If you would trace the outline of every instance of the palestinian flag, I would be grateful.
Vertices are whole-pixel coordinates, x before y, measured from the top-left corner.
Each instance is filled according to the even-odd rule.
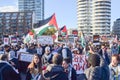
[[[39,28],[35,28],[34,30],[36,35],[39,36],[44,35],[45,32],[52,28],[53,30],[54,28],[57,32],[58,28],[58,27],[55,15],[54,13],[52,16],[45,20],[41,21],[40,20],[40,24],[41,24]]]
[[[65,36],[66,34],[67,36],[67,30],[66,26],[63,26],[60,30],[61,35]]]
[[[24,43],[28,43],[32,41],[34,38],[34,34],[35,36],[34,31],[35,30],[33,30],[29,31],[29,32],[24,39]]]
[[[80,39],[82,47],[85,48],[86,44],[86,42],[83,32],[81,32],[80,35]]]

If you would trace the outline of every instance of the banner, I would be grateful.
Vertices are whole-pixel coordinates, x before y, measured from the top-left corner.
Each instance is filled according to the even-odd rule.
[[[39,36],[37,39],[38,43],[43,44],[53,44],[53,38],[50,36]]]

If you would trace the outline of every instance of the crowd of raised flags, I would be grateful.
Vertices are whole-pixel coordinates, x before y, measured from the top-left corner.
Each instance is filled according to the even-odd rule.
[[[60,80],[58,79],[65,80],[114,80],[120,80],[120,58],[119,60],[120,52],[120,43],[119,43],[117,35],[113,38],[111,37],[110,41],[108,41],[106,36],[104,41],[107,40],[109,45],[110,46],[106,46],[106,42],[105,44],[100,43],[98,48],[98,45],[94,45],[94,39],[90,40],[92,38],[87,36],[85,36],[81,31],[80,35],[75,38],[75,36],[71,37],[71,39],[69,42],[69,37],[66,26],[59,28],[56,21],[55,15],[54,13],[51,17],[43,21],[42,22],[41,26],[37,28],[34,28],[31,30],[29,32],[25,37],[24,36],[22,41],[21,37],[18,41],[17,37],[12,38],[12,37],[6,38],[4,40],[4,45],[0,45],[0,55],[2,54],[2,56],[0,56],[1,61],[0,64],[4,63],[4,61],[9,61],[10,65],[9,67],[11,67],[11,62],[13,62],[12,65],[12,69],[16,72],[17,69],[20,72],[21,78],[24,78],[22,73],[25,71],[21,69],[26,69],[27,73],[26,74],[26,70],[24,75],[26,79],[27,80]],[[57,31],[52,35],[44,35],[42,34],[50,28],[53,28]],[[59,34],[61,38],[61,40],[65,39],[65,41],[59,41]],[[61,74],[61,72],[67,74],[67,79],[66,76]],[[12,45],[11,42],[16,42],[17,44]],[[99,36],[97,40],[99,43],[100,41]],[[46,79],[40,79],[40,77],[44,77]],[[62,61],[62,57],[63,58],[63,63],[58,61]],[[21,80],[19,79],[10,79],[13,80]],[[7,54],[7,56],[3,56],[3,54]],[[29,63],[29,64],[25,62],[26,61],[30,62]],[[9,39],[10,38],[10,40],[14,40],[13,41],[9,41]],[[61,76],[65,76],[65,78],[63,77],[59,77]],[[31,66],[32,68],[34,71],[31,70]],[[19,61],[16,63],[17,59]],[[20,64],[19,67],[18,66],[17,68],[18,64]],[[5,80],[11,80],[9,79],[11,78],[7,79]],[[36,59],[37,56],[38,62]],[[0,80],[4,80],[5,79],[0,79]],[[102,65],[99,63],[103,63]],[[17,72],[17,76],[18,78],[18,74]],[[15,65],[13,65],[14,62]],[[2,73],[1,71],[0,74]]]

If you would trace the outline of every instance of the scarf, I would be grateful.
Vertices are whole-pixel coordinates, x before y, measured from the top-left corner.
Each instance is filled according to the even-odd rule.
[[[45,53],[44,55],[47,60],[49,60],[51,58],[52,54],[46,55]]]

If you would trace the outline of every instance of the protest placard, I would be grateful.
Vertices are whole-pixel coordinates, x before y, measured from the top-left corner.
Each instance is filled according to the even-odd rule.
[[[32,54],[24,53],[20,53],[19,56],[19,60],[22,61],[27,62],[31,62],[33,58],[33,55]]]
[[[4,37],[4,45],[8,45],[9,43],[9,37]]]
[[[43,44],[53,44],[53,38],[50,36],[39,36],[37,39],[38,43]]]
[[[77,73],[78,74],[79,74],[83,73],[86,68],[87,64],[86,60],[86,56],[85,55],[81,55],[75,54],[74,53],[73,58],[72,64]]]

